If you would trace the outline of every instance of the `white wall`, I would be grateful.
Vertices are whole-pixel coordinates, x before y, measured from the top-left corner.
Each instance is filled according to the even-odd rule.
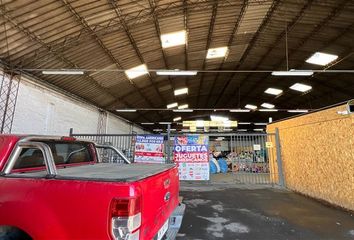
[[[29,81],[22,77],[21,84],[20,84],[16,108],[12,129],[12,133],[59,135],[68,135],[70,127],[74,129],[74,133],[97,133],[97,128],[99,116],[99,112],[97,108],[91,105],[84,103],[45,87]],[[107,133],[112,134],[129,134],[132,130],[144,134],[144,130],[136,126],[132,128],[130,123],[124,121],[109,113],[107,119],[106,125]]]

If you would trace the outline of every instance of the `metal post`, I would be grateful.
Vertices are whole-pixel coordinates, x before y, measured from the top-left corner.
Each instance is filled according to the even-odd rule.
[[[281,147],[279,133],[279,129],[277,128],[275,128],[276,151],[277,163],[278,169],[278,173],[279,183],[281,187],[285,187],[285,182],[284,177],[282,164]]]
[[[171,163],[170,154],[170,136],[171,128],[171,124],[168,124],[167,127],[167,163]]]
[[[69,136],[73,136],[73,128],[70,128],[69,132]]]

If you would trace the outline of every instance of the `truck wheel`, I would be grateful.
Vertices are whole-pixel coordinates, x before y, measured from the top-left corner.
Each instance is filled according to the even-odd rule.
[[[32,238],[27,234],[23,231],[19,229],[15,228],[11,228],[5,232],[0,232],[0,240],[32,240]]]

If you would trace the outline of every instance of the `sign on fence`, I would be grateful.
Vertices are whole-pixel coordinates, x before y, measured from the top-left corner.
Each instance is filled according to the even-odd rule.
[[[177,163],[179,171],[179,176],[180,180],[209,180],[209,153],[208,148],[209,140],[208,136],[200,135],[187,135],[183,136],[176,136],[174,140],[174,162]]]
[[[163,152],[164,148],[163,144],[164,140],[164,137],[159,135],[137,135],[136,138],[135,149],[134,160],[135,162],[146,163],[165,163],[165,160],[163,156]]]

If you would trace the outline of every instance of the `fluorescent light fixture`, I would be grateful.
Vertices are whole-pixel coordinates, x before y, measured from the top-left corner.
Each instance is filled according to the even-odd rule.
[[[161,40],[162,46],[163,48],[167,48],[177,46],[186,44],[186,32],[187,31],[184,30],[180,31],[164,34],[161,35]]]
[[[240,112],[238,113],[245,112],[250,112],[250,110],[248,109],[231,109],[228,111],[233,112]]]
[[[173,119],[174,123],[175,121],[179,121],[183,118],[179,117],[177,117]]]
[[[202,120],[196,120],[196,127],[204,127],[204,121]]]
[[[252,123],[248,122],[238,122],[238,125],[250,125]]]
[[[284,92],[282,91],[284,90],[273,88],[267,88],[269,89],[265,90],[265,93],[273,95],[279,95]]]
[[[310,70],[291,70],[289,71],[276,71],[272,72],[272,75],[275,76],[309,76],[313,75],[314,72]]]
[[[153,131],[158,132],[164,131],[161,129],[153,129]]]
[[[241,132],[246,132],[248,130],[246,129],[239,129],[236,131]]]
[[[167,106],[168,109],[174,108],[178,106],[178,103],[176,102],[169,104]]]
[[[189,107],[188,104],[186,104],[178,106],[178,109],[187,109]]]
[[[42,71],[42,74],[47,75],[83,75],[84,73],[84,71],[80,70],[46,70]]]
[[[209,59],[220,58],[225,57],[228,51],[228,47],[220,47],[216,48],[212,48],[208,49],[207,55],[206,58]]]
[[[139,65],[135,67],[129,69],[125,71],[126,76],[130,79],[133,79],[143,75],[148,74],[147,66],[144,64],[140,65]]]
[[[252,129],[255,131],[264,131],[264,129]]]
[[[138,110],[134,109],[118,109],[115,111],[120,112],[135,112]]]
[[[278,112],[278,109],[259,109],[260,112]]]
[[[261,106],[265,108],[271,109],[275,107],[275,105],[267,103],[263,103]]]
[[[163,125],[167,125],[172,123],[170,122],[159,122],[159,124]]]
[[[244,107],[252,110],[258,109],[257,108],[257,106],[249,104],[248,104]]]
[[[140,123],[143,125],[154,125],[154,123]]]
[[[174,95],[176,96],[186,94],[188,94],[188,88],[180,88],[182,89],[177,89],[174,91]]]
[[[293,113],[305,113],[309,112],[309,110],[301,109],[297,109],[293,110],[289,110],[286,112]]]
[[[176,131],[176,129],[170,129],[170,131]]]
[[[179,112],[177,113],[186,112],[193,112],[193,110],[191,109],[174,109],[173,112]]]
[[[224,122],[229,121],[229,118],[220,116],[211,115],[210,118],[212,121],[217,121]]]
[[[166,75],[183,76],[193,76],[197,75],[198,72],[196,71],[188,71],[180,70],[176,69],[178,70],[162,70],[156,71],[156,74],[159,75],[166,76]]]
[[[290,89],[302,92],[306,92],[312,89],[312,86],[307,85],[299,83],[297,83],[293,85],[290,88]]]
[[[267,125],[269,123],[254,123],[254,125],[259,125],[257,126],[262,125]]]
[[[329,64],[330,63],[334,61],[338,58],[338,55],[329,54],[320,52],[316,52],[309,58],[305,61],[308,63],[324,66]]]

